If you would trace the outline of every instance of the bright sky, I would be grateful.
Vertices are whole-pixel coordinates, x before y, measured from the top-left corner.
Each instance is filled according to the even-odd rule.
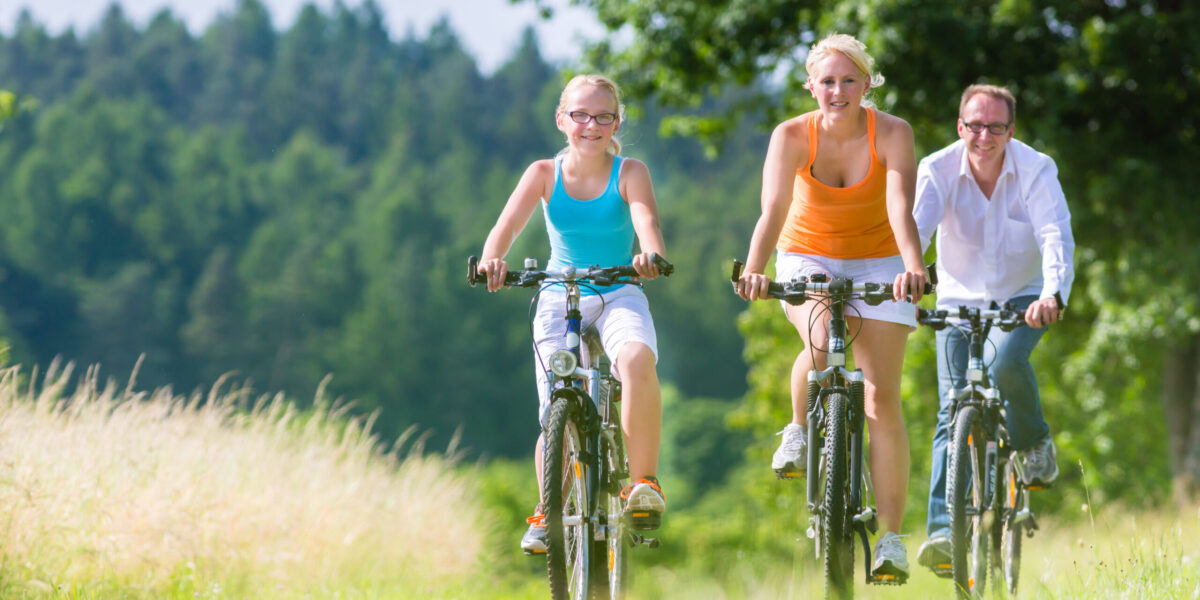
[[[551,0],[545,3],[555,9],[553,20],[540,20],[532,0],[525,0],[515,5],[506,0],[376,0],[394,39],[402,39],[411,27],[419,37],[424,37],[433,23],[443,15],[448,16],[453,28],[484,73],[490,73],[512,54],[526,25],[534,24],[542,53],[548,60],[561,62],[579,57],[582,41],[603,37],[604,30],[591,13],[581,8],[569,6],[566,0]],[[0,33],[11,34],[21,9],[27,6],[36,21],[55,35],[72,25],[80,36],[95,26],[109,5],[119,3],[130,20],[140,29],[161,9],[169,8],[175,16],[186,22],[193,34],[199,34],[219,14],[232,12],[238,0],[0,0]],[[305,4],[312,3],[328,14],[335,0],[261,0],[268,8],[277,30],[289,28]],[[357,7],[361,0],[342,0],[346,6]]]

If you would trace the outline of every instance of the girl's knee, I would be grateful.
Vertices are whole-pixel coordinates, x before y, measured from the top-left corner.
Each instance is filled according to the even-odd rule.
[[[631,375],[638,372],[653,373],[656,366],[656,358],[654,353],[646,344],[639,342],[629,342],[622,347],[617,358],[617,364],[622,373]]]

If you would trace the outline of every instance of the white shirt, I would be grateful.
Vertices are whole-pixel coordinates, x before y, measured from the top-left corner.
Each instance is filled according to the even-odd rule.
[[[928,247],[933,230],[937,229],[938,308],[953,309],[960,305],[987,307],[993,300],[1001,304],[1016,296],[1035,295],[1044,300],[1059,292],[1067,304],[1074,275],[1072,260],[1075,245],[1070,227],[1070,215],[1054,161],[1048,156],[1013,138],[1006,144],[1003,168],[990,200],[982,192],[971,171],[963,139],[923,159],[919,164],[914,215],[924,252]]]

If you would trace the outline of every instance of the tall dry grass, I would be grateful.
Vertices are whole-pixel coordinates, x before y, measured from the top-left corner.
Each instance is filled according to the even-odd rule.
[[[72,369],[55,364],[42,376],[23,378],[15,367],[0,372],[0,595],[173,598],[404,597],[407,591],[438,589],[476,569],[483,543],[483,513],[469,475],[451,468],[452,457],[383,450],[366,422],[348,418],[318,395],[318,410],[301,412],[278,395],[253,397],[247,389],[216,384],[209,393],[180,397],[165,389],[147,393],[101,380],[93,368],[68,390]]]

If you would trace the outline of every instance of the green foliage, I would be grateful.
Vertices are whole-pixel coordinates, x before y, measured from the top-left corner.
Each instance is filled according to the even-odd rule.
[[[477,252],[527,163],[554,154],[564,143],[551,118],[564,80],[557,68],[544,60],[531,30],[495,74],[483,75],[445,20],[422,36],[389,41],[378,6],[305,8],[291,28],[276,32],[262,2],[249,0],[223,15],[196,38],[169,12],[160,12],[143,29],[114,6],[88,35],[49,34],[26,14],[8,38],[0,34],[0,87],[12,88],[16,105],[36,94],[44,109],[15,111],[0,137],[0,298],[15,362],[45,363],[58,356],[121,371],[144,354],[143,382],[191,389],[230,373],[261,388],[301,397],[331,373],[330,393],[353,399],[357,411],[377,413],[380,432],[395,437],[414,423],[433,432],[433,445],[445,445],[457,431],[482,455],[527,455],[536,430],[526,291],[489,295],[462,285],[466,257]],[[753,220],[757,183],[741,174],[756,169],[763,136],[750,130],[733,138],[742,158],[713,164],[694,141],[658,138],[664,113],[651,101],[631,96],[632,115],[622,132],[628,154],[648,162],[658,187],[670,258],[680,266],[677,277],[650,287],[663,352],[662,375],[686,396],[733,399],[745,388],[734,316],[741,306],[718,276],[723,262],[740,251]],[[514,262],[530,255],[545,264],[548,252],[542,217],[536,214],[508,256]],[[704,404],[708,420],[690,426],[719,426],[719,404]]]

